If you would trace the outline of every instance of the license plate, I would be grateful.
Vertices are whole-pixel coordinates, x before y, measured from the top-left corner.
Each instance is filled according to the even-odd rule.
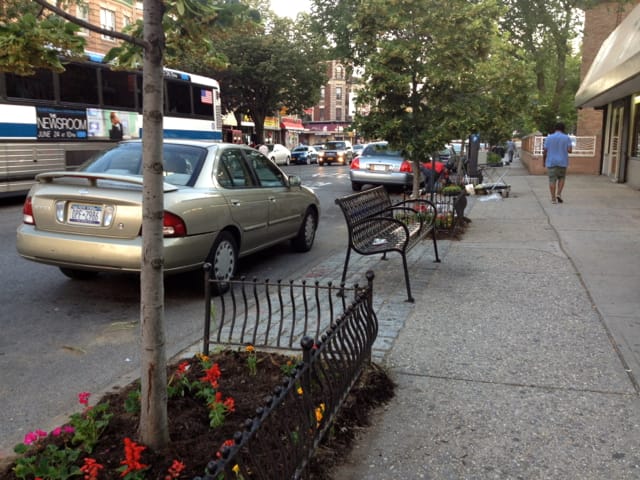
[[[373,164],[369,166],[369,169],[373,171],[387,171],[387,167],[386,165],[378,164]]]
[[[102,224],[102,206],[79,204],[72,203],[70,206],[70,214],[68,220],[68,222],[72,224],[89,225],[93,225],[98,226]]]

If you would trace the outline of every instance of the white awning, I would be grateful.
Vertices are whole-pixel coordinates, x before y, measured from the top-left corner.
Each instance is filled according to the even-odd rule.
[[[603,106],[616,100],[640,91],[640,27],[640,5],[637,5],[623,21],[609,36],[603,43],[588,72],[585,76],[575,97],[575,106],[580,107],[596,107]]]

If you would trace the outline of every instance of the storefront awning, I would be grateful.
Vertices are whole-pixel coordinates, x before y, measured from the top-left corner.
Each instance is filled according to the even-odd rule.
[[[237,121],[235,116],[233,112],[230,112],[223,116],[222,120],[222,124],[226,126],[237,126]]]
[[[292,131],[303,132],[304,130],[304,125],[303,125],[301,120],[293,119],[282,119],[281,122],[281,128],[284,129]]]
[[[640,30],[638,26],[640,22],[640,5],[635,7],[623,21],[609,36],[602,44],[588,72],[585,76],[575,97],[575,106],[580,107],[599,107],[640,91]]]

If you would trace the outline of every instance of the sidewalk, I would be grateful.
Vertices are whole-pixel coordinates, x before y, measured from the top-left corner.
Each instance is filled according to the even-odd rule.
[[[430,241],[417,248],[411,264],[412,285],[416,302],[405,319],[391,307],[378,309],[382,335],[377,361],[386,366],[397,385],[395,398],[372,418],[372,425],[361,433],[347,462],[333,472],[334,480],[495,479],[640,479],[640,251],[640,192],[602,177],[569,175],[563,194],[564,204],[551,205],[546,176],[530,176],[516,160],[505,180],[512,186],[509,198],[487,201],[475,196],[466,214],[473,220],[459,241],[440,242],[442,263],[433,265]],[[374,297],[385,290],[384,275],[375,274]],[[395,323],[397,335],[384,336]]]

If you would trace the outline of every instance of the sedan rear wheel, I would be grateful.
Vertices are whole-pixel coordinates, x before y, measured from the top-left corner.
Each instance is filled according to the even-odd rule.
[[[68,268],[64,267],[60,267],[60,271],[66,276],[72,279],[77,280],[89,280],[94,278],[98,276],[98,272],[96,271],[84,270]]]
[[[221,281],[222,282],[214,283],[214,290],[220,294],[229,290],[229,283],[224,282],[233,278],[236,272],[237,264],[238,247],[234,238],[229,232],[221,232],[214,244],[206,261],[211,264],[210,278]]]
[[[317,213],[312,208],[308,208],[306,212],[302,223],[298,232],[297,236],[292,239],[291,243],[294,250],[298,252],[306,252],[312,249],[317,228]]]

